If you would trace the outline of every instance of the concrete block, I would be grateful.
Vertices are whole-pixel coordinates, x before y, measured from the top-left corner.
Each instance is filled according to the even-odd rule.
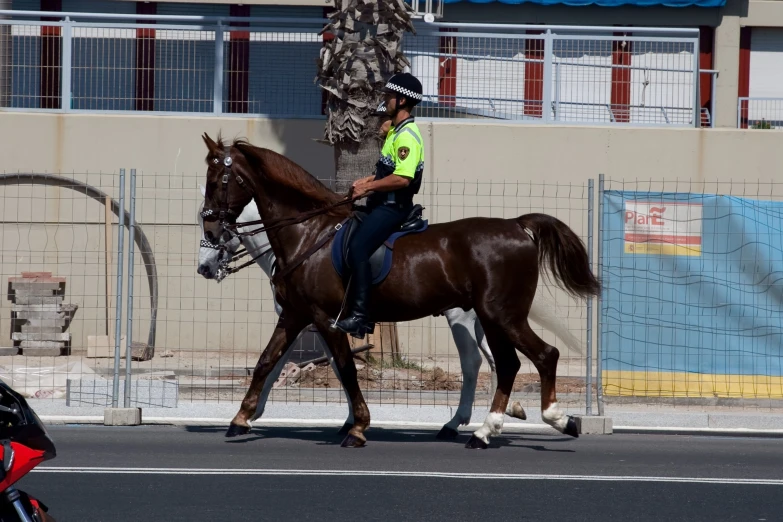
[[[174,380],[132,379],[131,384],[130,402],[133,407],[176,408],[178,399],[178,382]],[[109,379],[67,379],[66,406],[102,406],[109,407],[112,403],[113,381]],[[124,375],[119,381],[120,402],[124,402]]]
[[[12,335],[12,339],[16,341],[56,341],[65,342],[70,340],[70,332],[50,333],[32,333],[14,332]]]
[[[579,434],[612,434],[613,430],[612,417],[592,416],[575,415],[574,418],[577,428]]]
[[[104,425],[109,426],[136,426],[141,424],[141,408],[106,408],[104,411]]]
[[[25,328],[58,328],[52,331],[62,331],[62,329],[66,324],[66,319],[58,313],[50,313],[48,317],[32,318],[25,318],[26,324],[22,325],[23,332]],[[17,315],[17,320],[21,319]]]
[[[55,313],[61,311],[61,305],[55,303],[53,304],[23,304],[16,302],[12,307],[12,311],[19,313]]]
[[[20,305],[58,305],[62,304],[64,298],[61,296],[45,296],[23,295],[17,295],[14,299],[14,303]],[[56,306],[54,309],[59,310]]]
[[[62,333],[62,326],[58,326],[54,325],[50,326],[34,325],[26,324],[21,326],[22,333],[36,333],[45,334],[43,333],[52,334],[57,334]]]
[[[58,356],[62,355],[64,344],[59,342],[35,341],[23,341],[20,345],[22,355],[31,357],[54,356]]]
[[[52,296],[61,290],[61,284],[57,282],[26,282],[22,283],[16,282],[12,282],[11,287],[16,296]]]
[[[13,356],[18,355],[19,351],[19,347],[0,347],[0,356]]]
[[[18,311],[16,317],[17,320],[25,320],[33,324],[33,321],[63,321],[67,320],[68,312],[60,310],[53,306],[49,310],[27,311]],[[62,307],[64,309],[66,305]]]

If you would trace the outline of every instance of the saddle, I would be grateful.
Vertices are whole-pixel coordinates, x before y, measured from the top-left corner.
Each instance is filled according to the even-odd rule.
[[[395,241],[405,235],[422,232],[428,228],[428,221],[422,218],[423,206],[416,204],[413,208],[400,228],[389,236],[385,242],[371,255],[370,260],[372,279],[372,285],[376,285],[382,282],[388,275],[392,266],[392,258]],[[353,217],[336,233],[332,246],[331,256],[333,265],[338,274],[345,279],[351,268],[347,261],[347,252],[351,237],[356,229],[355,224],[360,223],[366,218],[367,212],[355,211]]]

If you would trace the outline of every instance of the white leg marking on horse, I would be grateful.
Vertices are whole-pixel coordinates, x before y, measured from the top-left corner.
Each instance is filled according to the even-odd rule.
[[[500,435],[503,425],[503,413],[489,413],[486,418],[483,425],[479,429],[474,432],[475,436],[487,444],[489,443],[489,435]]]
[[[568,422],[568,418],[562,410],[558,406],[557,402],[553,402],[546,410],[542,411],[542,418],[545,422],[561,432],[563,432]]]

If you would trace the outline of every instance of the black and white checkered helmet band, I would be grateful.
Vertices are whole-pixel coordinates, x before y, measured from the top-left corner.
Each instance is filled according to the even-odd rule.
[[[417,100],[422,100],[422,94],[416,93],[406,88],[397,85],[391,82],[388,82],[385,87],[386,88],[392,90],[401,94],[407,97]]]

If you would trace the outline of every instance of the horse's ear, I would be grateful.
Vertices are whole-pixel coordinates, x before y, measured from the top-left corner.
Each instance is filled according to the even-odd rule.
[[[209,137],[207,133],[205,132],[202,137],[206,145],[210,152],[214,153],[214,152],[218,151],[219,147],[217,143]]]
[[[206,189],[204,185],[199,184],[200,191],[203,197],[206,197]]]

